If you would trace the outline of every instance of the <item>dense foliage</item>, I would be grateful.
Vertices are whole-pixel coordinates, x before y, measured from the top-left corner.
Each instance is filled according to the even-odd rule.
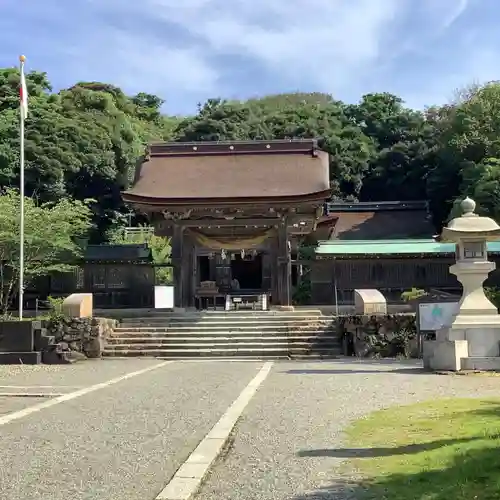
[[[110,243],[117,244],[147,244],[150,249],[153,262],[155,266],[155,283],[158,285],[171,285],[173,280],[172,269],[170,266],[171,260],[171,248],[169,238],[156,235],[148,227],[140,226],[131,231],[124,228],[117,229],[110,231],[109,237]]]
[[[24,262],[24,287],[30,285],[36,278],[53,273],[64,273],[72,270],[82,254],[82,249],[91,224],[91,211],[86,202],[64,198],[56,202],[37,203],[34,198],[26,198],[24,207],[25,219]],[[0,314],[4,316],[7,312],[17,294],[19,285],[20,255],[19,221],[20,205],[20,194],[13,189],[6,189],[0,198]]]
[[[457,197],[466,194],[476,197],[482,211],[500,218],[500,83],[466,89],[454,103],[421,111],[407,108],[399,97],[386,93],[364,95],[357,104],[345,104],[328,95],[316,93],[300,93],[269,96],[244,102],[212,99],[201,105],[195,115],[183,118],[167,116],[161,112],[163,101],[158,97],[144,93],[128,97],[116,86],[94,82],[81,82],[68,89],[54,94],[45,73],[33,72],[26,76],[30,95],[30,115],[26,124],[27,193],[44,202],[70,198],[81,200],[91,198],[97,200],[92,206],[95,231],[91,236],[94,242],[104,241],[110,229],[124,225],[128,212],[121,202],[120,193],[131,180],[137,160],[147,142],[154,139],[184,141],[248,139],[318,138],[322,147],[331,154],[331,195],[337,199],[369,201],[428,199],[437,226],[447,218]],[[17,186],[19,172],[18,95],[19,73],[14,69],[2,69],[0,73],[0,187]]]

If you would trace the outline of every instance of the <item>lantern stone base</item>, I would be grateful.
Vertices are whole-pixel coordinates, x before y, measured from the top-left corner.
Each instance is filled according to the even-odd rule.
[[[463,370],[493,371],[500,371],[500,357],[470,357],[462,359],[461,368]]]
[[[456,371],[463,370],[500,370],[500,315],[490,315],[472,316],[458,314],[451,326],[437,332],[435,341],[424,342],[424,366],[429,369],[436,370]]]
[[[434,341],[426,341],[423,345],[423,358],[424,368],[432,370],[455,371],[461,370],[461,359],[468,357],[468,341],[463,341],[436,340]]]

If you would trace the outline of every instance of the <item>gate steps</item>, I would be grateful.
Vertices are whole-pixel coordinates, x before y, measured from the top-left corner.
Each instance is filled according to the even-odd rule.
[[[296,311],[246,311],[187,313],[181,315],[177,312],[169,314],[124,318],[119,328],[114,331],[104,350],[103,355],[120,357],[145,356],[178,359],[187,359],[205,357],[217,359],[229,358],[282,359],[321,359],[338,357],[341,351],[341,345],[333,323],[333,317],[322,315],[318,310]]]

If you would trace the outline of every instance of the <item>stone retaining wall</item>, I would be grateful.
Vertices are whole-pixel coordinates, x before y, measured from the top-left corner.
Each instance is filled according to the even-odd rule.
[[[342,341],[344,355],[352,355],[365,358],[388,357],[399,357],[414,358],[419,357],[419,347],[417,335],[416,319],[414,314],[395,314],[391,315],[369,316],[358,315],[340,316],[335,319],[336,329]]]
[[[47,328],[47,334],[55,337],[55,342],[58,344],[61,351],[65,351],[78,352],[83,354],[88,358],[96,358],[101,357],[106,341],[112,334],[118,323],[116,320],[105,318],[60,318],[48,320],[44,326]]]

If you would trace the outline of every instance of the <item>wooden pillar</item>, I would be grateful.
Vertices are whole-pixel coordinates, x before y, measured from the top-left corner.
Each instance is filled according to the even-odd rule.
[[[269,250],[270,254],[271,278],[271,300],[273,305],[279,304],[280,292],[279,279],[278,246],[279,241],[278,236],[278,230],[276,233],[270,240]]]
[[[287,306],[291,306],[291,254],[290,250],[287,219],[285,218],[280,224],[278,230],[278,275],[279,297],[279,301],[280,305]]]
[[[189,307],[191,304],[191,297],[194,292],[191,291],[191,278],[193,270],[192,269],[192,257],[194,248],[191,241],[184,234],[183,241],[181,262],[182,276],[182,307]]]
[[[191,273],[190,280],[191,278],[190,294],[189,307],[195,307],[195,294],[198,287],[199,280],[198,277],[199,270],[198,267],[198,248],[196,244],[193,244],[193,247],[191,259],[191,270],[190,275]]]
[[[272,256],[270,252],[268,247],[264,252],[261,253],[262,265],[262,284],[261,286],[262,290],[268,291],[272,290]]]
[[[183,260],[183,230],[184,228],[176,224],[173,228],[173,235],[171,241],[171,259],[173,268],[174,288],[174,307],[180,308],[184,307],[184,298],[183,287],[184,283]]]

